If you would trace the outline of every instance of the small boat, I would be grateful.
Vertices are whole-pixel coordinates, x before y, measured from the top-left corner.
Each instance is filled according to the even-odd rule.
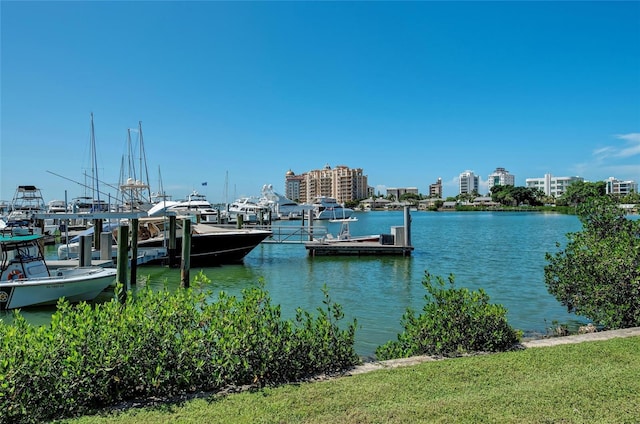
[[[63,200],[59,200],[55,199],[57,200],[52,200],[48,202],[47,207],[47,213],[66,213],[67,211],[67,205],[65,201]]]
[[[351,217],[354,211],[350,208],[347,208],[337,202],[335,198],[326,196],[317,196],[312,203],[314,214],[314,219],[322,220],[339,219],[346,219]]]
[[[45,260],[41,246],[41,236],[36,234],[24,235],[15,235],[14,232],[0,235],[1,260],[0,265],[0,310],[55,304],[62,296],[73,303],[83,301],[90,301],[94,299],[105,289],[115,281],[117,271],[113,268],[106,268],[94,266],[88,267],[61,268],[54,271],[50,270]]]
[[[355,236],[351,235],[349,223],[358,220],[356,219],[347,218],[342,220],[331,220],[331,222],[341,222],[339,233],[335,237],[329,233],[320,241],[324,243],[349,242],[379,242],[381,238],[380,234],[365,235]]]
[[[352,216],[351,217],[342,219],[329,219],[329,222],[334,223],[347,222],[351,222],[358,221],[358,219],[356,217]]]

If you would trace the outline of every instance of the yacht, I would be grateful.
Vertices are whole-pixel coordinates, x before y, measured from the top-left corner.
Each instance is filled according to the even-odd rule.
[[[218,210],[213,207],[204,194],[199,193],[195,190],[182,201],[174,202],[165,201],[166,209],[167,212],[174,212],[179,215],[195,215],[197,222],[208,224],[220,224],[222,217]]]
[[[258,204],[268,207],[272,214],[272,219],[301,219],[305,210],[309,210],[311,206],[305,205],[301,205],[274,191],[272,185],[268,184],[263,186],[262,191],[262,195]]]
[[[240,215],[244,223],[258,223],[267,219],[268,219],[269,209],[268,205],[262,204],[259,198],[253,197],[241,197],[228,205],[227,210],[229,218],[229,222],[237,222]]]
[[[341,219],[349,219],[353,213],[353,209],[347,208],[337,202],[335,198],[326,196],[317,196],[312,203],[314,214],[314,219],[322,220]]]

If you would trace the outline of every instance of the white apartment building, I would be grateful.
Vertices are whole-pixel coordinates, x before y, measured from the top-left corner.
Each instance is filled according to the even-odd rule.
[[[610,177],[605,181],[606,185],[606,194],[616,194],[625,195],[638,192],[638,184],[634,181],[630,180],[626,181],[622,181],[617,179],[613,177]]]
[[[460,174],[459,179],[459,193],[461,194],[468,193],[479,192],[479,177],[475,175],[472,171],[467,170]]]
[[[317,196],[327,196],[335,198],[339,203],[366,198],[369,194],[369,188],[367,182],[367,176],[363,174],[362,168],[350,168],[341,164],[332,169],[328,164],[322,169],[309,171],[300,175],[296,175],[290,170],[286,173],[285,180],[285,186],[286,196],[301,203],[310,202]]]
[[[555,177],[550,174],[545,174],[544,178],[526,178],[526,187],[529,188],[540,189],[547,196],[559,197],[566,192],[568,186],[573,183],[579,181],[584,181],[584,178],[576,176],[568,177]]]
[[[504,168],[497,167],[493,173],[489,175],[488,180],[488,188],[490,193],[492,186],[504,186],[508,185],[515,186],[515,176],[511,174]]]

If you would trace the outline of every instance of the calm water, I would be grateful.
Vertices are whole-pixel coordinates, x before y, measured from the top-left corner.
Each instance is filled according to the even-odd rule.
[[[453,272],[457,285],[473,289],[484,288],[493,303],[500,303],[508,309],[508,318],[511,325],[528,333],[544,333],[553,322],[582,322],[586,320],[567,312],[547,291],[544,282],[545,252],[556,252],[556,242],[565,243],[565,233],[580,230],[581,224],[576,216],[520,212],[411,212],[411,238],[415,249],[412,257],[309,257],[303,245],[289,244],[261,244],[246,257],[243,265],[233,265],[203,269],[212,282],[210,288],[236,294],[263,278],[273,303],[280,305],[285,318],[293,317],[297,306],[312,312],[323,303],[322,286],[326,284],[333,300],[341,304],[348,318],[357,318],[356,349],[362,356],[372,356],[377,346],[395,338],[401,330],[400,320],[407,307],[422,308],[425,291],[421,283],[425,271],[445,277]],[[391,212],[356,212],[359,221],[351,223],[351,233],[355,235],[391,233],[391,226],[403,226],[403,211]],[[138,270],[138,277],[149,276],[151,287],[179,287],[180,270],[161,267],[145,267]],[[51,313],[50,309],[22,311],[34,323],[46,322]],[[335,235],[339,229],[339,224],[318,221]],[[192,278],[200,269],[191,269]],[[299,221],[283,225],[301,225]]]

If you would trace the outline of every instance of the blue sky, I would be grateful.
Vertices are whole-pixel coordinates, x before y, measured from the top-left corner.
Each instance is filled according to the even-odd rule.
[[[516,186],[547,173],[558,176],[580,176],[591,182],[612,177],[640,182],[640,2],[116,2],[1,2],[1,90],[0,199],[10,200],[19,184],[38,185],[46,200],[85,195],[84,174],[90,173],[90,113],[94,114],[99,179],[116,185],[127,149],[127,129],[142,125],[152,190],[157,190],[161,173],[164,189],[177,200],[195,189],[217,202],[243,195],[259,195],[262,184],[272,184],[277,192],[284,192],[284,174],[290,169],[299,174],[328,164],[362,168],[371,186],[384,193],[385,187],[417,187],[422,194],[439,176],[443,180],[445,197],[457,195],[457,175],[471,169],[484,181],[496,167],[503,167],[516,176]]]

